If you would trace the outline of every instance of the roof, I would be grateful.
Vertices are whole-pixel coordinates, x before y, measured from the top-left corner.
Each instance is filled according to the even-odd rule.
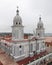
[[[47,45],[51,45],[52,47],[52,37],[45,37],[45,42]]]
[[[6,65],[18,65],[14,60],[9,57],[9,55],[7,55],[1,48],[0,51],[0,65],[3,65],[1,64]]]
[[[24,65],[29,63],[30,62],[34,61],[33,60],[38,58],[39,57],[43,56],[44,55],[48,53],[45,51],[44,52],[40,52],[40,54],[37,54],[32,57],[28,57],[24,59],[17,62],[19,65],[25,64]]]
[[[4,65],[3,64],[0,60],[0,65]]]
[[[45,42],[52,42],[52,37],[45,37]]]
[[[3,41],[5,40],[5,42],[13,43],[16,42],[23,42],[34,41],[36,40],[36,37],[32,37],[31,39],[25,39],[21,40],[17,41],[19,40],[13,41],[11,36],[9,35],[8,35],[3,37],[1,36],[0,35],[0,40],[4,40]],[[45,37],[45,43],[52,46],[52,37]],[[38,37],[37,39],[39,39]]]

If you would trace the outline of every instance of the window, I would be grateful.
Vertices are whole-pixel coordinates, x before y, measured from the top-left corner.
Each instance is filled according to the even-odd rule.
[[[30,44],[30,52],[34,51],[33,50],[33,44]]]
[[[18,24],[17,21],[16,24]]]
[[[38,32],[38,37],[40,35]]]
[[[19,26],[21,24],[19,21]]]
[[[19,48],[23,47],[21,46],[20,44]]]
[[[19,52],[21,56],[23,51],[22,49],[22,46],[20,44],[19,48]]]
[[[20,22],[19,23],[20,25]]]

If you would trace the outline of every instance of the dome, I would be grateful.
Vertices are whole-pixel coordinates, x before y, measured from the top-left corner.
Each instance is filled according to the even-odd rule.
[[[17,14],[14,18],[13,22],[22,22],[22,20],[20,16],[18,15]]]
[[[17,15],[14,17],[13,22],[14,25],[21,25],[22,24],[22,20],[20,16],[19,15],[19,10],[17,10]]]
[[[43,28],[43,23],[41,19],[41,17],[39,17],[39,21],[37,25],[38,28]]]

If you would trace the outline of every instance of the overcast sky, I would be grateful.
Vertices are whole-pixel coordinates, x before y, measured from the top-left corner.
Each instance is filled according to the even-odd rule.
[[[11,30],[11,27],[13,23],[13,19],[16,14],[17,6],[19,6],[19,11],[21,12],[19,12],[23,22],[25,32],[29,32],[29,33],[36,29],[39,18],[40,14],[41,15],[43,23],[44,23],[45,32],[52,33],[52,0],[0,0],[0,32],[11,32],[12,28]]]

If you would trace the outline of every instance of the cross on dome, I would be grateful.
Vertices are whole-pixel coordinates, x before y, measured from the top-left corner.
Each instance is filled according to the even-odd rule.
[[[17,5],[17,9],[16,13],[17,11],[17,15],[19,15],[19,12],[18,7]]]

